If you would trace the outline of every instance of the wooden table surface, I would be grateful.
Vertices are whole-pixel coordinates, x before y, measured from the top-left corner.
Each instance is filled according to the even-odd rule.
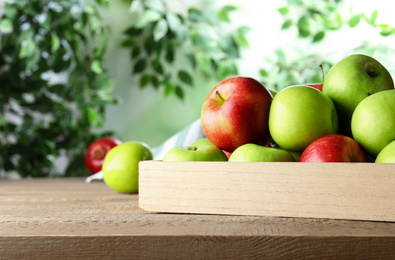
[[[395,259],[395,223],[387,222],[354,221],[299,218],[281,218],[277,217],[151,213],[140,210],[138,204],[138,195],[121,194],[111,190],[101,180],[87,184],[82,178],[0,180],[0,259],[228,259]]]

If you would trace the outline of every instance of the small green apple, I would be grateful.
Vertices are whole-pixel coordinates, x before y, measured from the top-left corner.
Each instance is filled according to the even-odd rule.
[[[269,129],[271,136],[276,144],[288,151],[302,152],[309,144],[320,137],[337,132],[338,128],[338,119],[336,110],[334,105],[330,98],[315,88],[308,86],[291,86],[281,90],[273,99],[269,115]]]
[[[213,145],[208,145],[204,146],[200,146],[180,147],[176,147],[169,150],[164,157],[162,161],[227,161],[228,159],[227,157],[221,149]]]
[[[138,176],[139,162],[145,160],[152,160],[153,156],[151,150],[145,143],[133,141],[125,142],[113,148],[106,154],[102,168],[104,181],[111,189],[124,193],[138,193]]]
[[[372,157],[376,157],[383,148],[395,139],[395,90],[385,90],[369,96],[359,103],[354,112],[351,123],[351,128],[353,137],[366,152]]]
[[[201,138],[197,140],[191,145],[192,147],[201,146],[213,145],[212,142],[211,142],[206,138]]]
[[[323,86],[323,93],[330,97],[334,103],[338,113],[340,127],[341,127],[344,134],[350,135],[350,123],[353,112],[356,107],[364,98],[377,92],[390,89],[394,89],[394,82],[388,70],[380,63],[372,57],[360,54],[355,54],[346,57],[331,67],[325,79]]]
[[[378,163],[395,163],[395,140],[394,140],[382,149],[376,158],[375,162]]]
[[[232,154],[229,159],[229,162],[295,162],[294,158],[288,151],[280,149],[270,147],[262,146],[255,144],[249,143],[238,147]]]

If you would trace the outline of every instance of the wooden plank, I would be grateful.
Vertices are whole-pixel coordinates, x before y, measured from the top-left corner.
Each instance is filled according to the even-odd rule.
[[[262,216],[232,215],[180,214],[153,213],[139,210],[137,194],[121,194],[111,190],[102,182],[85,183],[84,179],[26,179],[18,181],[0,180],[0,259],[155,259],[335,259],[395,259],[395,223],[387,222],[339,220],[316,218],[289,218]]]
[[[321,218],[384,221],[395,221],[395,164],[354,163],[282,163],[198,162],[172,162],[148,161],[140,163],[140,189],[139,204],[140,208],[147,211],[210,214],[226,214]]]

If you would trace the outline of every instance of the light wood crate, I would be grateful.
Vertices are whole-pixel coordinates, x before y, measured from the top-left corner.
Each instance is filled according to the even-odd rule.
[[[276,163],[258,162],[178,162],[144,161],[139,164],[139,206],[143,211],[157,212],[211,214],[246,215],[342,219],[395,222],[395,164],[355,163],[294,163],[280,162]]]

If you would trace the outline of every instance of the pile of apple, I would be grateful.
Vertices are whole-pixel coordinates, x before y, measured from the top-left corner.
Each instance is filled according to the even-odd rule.
[[[226,79],[212,89],[203,104],[201,112],[201,122],[203,131],[210,145],[195,144],[190,147],[170,149],[162,161],[239,161],[250,162],[254,161],[269,162],[297,161],[302,162],[378,162],[395,163],[395,93],[393,80],[387,69],[371,56],[356,54],[347,57],[335,64],[329,71],[323,83],[295,85],[284,88],[277,93],[267,88],[260,82],[252,78],[237,76]]]
[[[286,87],[277,93],[267,88],[260,82],[252,78],[238,76],[226,79],[213,88],[203,103],[201,111],[201,123],[206,139],[197,140],[191,147],[176,147],[168,151],[162,161],[217,161],[270,162],[368,162],[395,163],[395,93],[393,79],[385,67],[373,58],[365,55],[351,55],[336,63],[329,71],[323,83],[304,84]],[[122,142],[115,138],[102,138],[89,145],[86,156],[86,165],[92,173],[102,170],[105,183],[111,188],[122,193],[138,193],[139,161],[154,159],[151,150],[145,143],[136,141]]]

